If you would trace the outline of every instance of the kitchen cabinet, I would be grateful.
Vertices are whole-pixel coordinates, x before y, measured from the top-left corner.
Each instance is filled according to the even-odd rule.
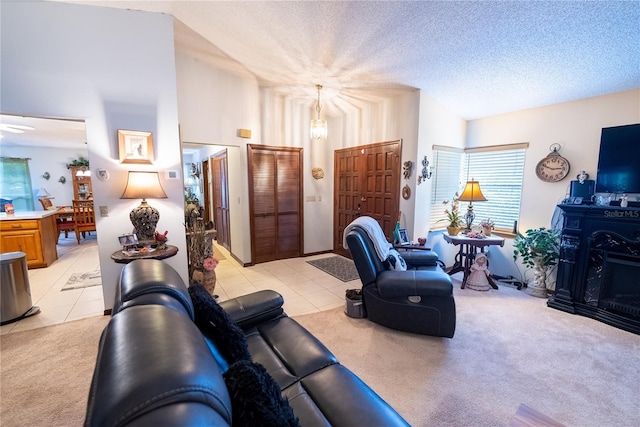
[[[26,253],[27,265],[29,269],[47,267],[58,258],[56,246],[57,235],[56,218],[55,212],[48,212],[35,211],[17,213],[13,215],[0,214],[0,252],[4,253],[20,251]]]

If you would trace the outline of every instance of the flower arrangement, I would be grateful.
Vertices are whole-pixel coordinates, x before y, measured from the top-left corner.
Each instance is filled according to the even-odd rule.
[[[217,266],[219,262],[216,258],[212,257],[208,257],[203,260],[203,268],[208,271],[213,271]]]
[[[494,228],[495,223],[489,217],[488,219],[482,220],[480,223],[481,226],[484,230],[485,228],[493,230]]]
[[[484,239],[486,236],[481,233],[473,231],[467,234],[467,237],[470,238],[480,239]]]
[[[453,227],[460,228],[461,220],[459,212],[459,201],[458,199],[459,195],[456,191],[454,198],[450,201],[452,202],[446,201],[442,201],[443,205],[447,205],[447,204],[451,203],[451,207],[444,210],[445,215],[446,214],[447,218],[439,220],[438,222],[448,220],[449,222],[449,227]]]

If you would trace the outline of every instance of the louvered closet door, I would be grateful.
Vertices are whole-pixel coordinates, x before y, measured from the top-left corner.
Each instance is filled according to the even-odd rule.
[[[258,263],[287,258],[301,256],[303,244],[302,225],[303,221],[302,208],[302,149],[298,148],[278,147],[268,147],[249,144],[248,149],[250,182],[252,257],[253,263]]]

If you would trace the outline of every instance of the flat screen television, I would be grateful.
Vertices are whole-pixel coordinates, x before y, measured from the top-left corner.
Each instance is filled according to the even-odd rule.
[[[596,193],[614,193],[618,194],[629,193],[640,193],[640,124],[632,124],[630,125],[602,128],[596,183]]]

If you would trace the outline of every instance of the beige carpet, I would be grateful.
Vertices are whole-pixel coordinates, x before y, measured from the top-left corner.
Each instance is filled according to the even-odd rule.
[[[546,300],[538,299],[506,286],[487,292],[458,289],[460,281],[456,281],[455,293],[457,309],[457,328],[453,339],[428,337],[393,331],[366,320],[346,317],[341,308],[295,318],[313,333],[348,367],[358,375],[414,426],[507,426],[520,405],[524,404],[568,426],[640,426],[640,337],[587,318],[564,313],[546,306]]]
[[[419,336],[390,330],[363,319],[348,318],[340,309],[296,317],[298,321],[315,334],[345,365],[355,372],[414,426],[507,426],[522,403],[567,426],[640,426],[640,412],[637,401],[640,390],[640,337],[583,317],[568,314],[546,307],[546,300],[536,299],[512,288],[504,287],[497,291],[479,292],[455,288],[458,319],[456,334],[453,339]],[[0,423],[2,427],[25,426],[78,426],[82,424],[100,334],[109,317],[101,316],[40,329],[0,336]]]
[[[1,427],[79,426],[83,424],[88,394],[96,358],[100,334],[109,320],[109,316],[100,316],[43,328],[0,336],[0,423]]]

